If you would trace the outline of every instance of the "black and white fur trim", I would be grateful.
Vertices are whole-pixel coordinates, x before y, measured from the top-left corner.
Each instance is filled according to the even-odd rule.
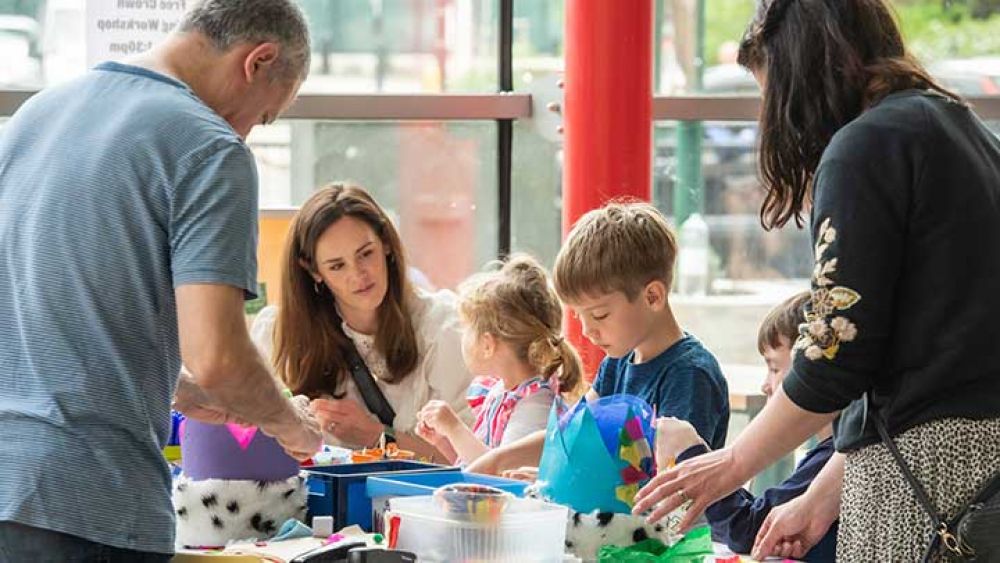
[[[567,551],[584,561],[596,561],[599,549],[606,545],[629,546],[654,537],[669,547],[684,538],[679,532],[680,521],[685,513],[682,509],[671,513],[659,523],[652,525],[646,523],[644,516],[635,516],[627,514],[594,511],[590,513],[579,512],[570,508],[568,518],[565,543]],[[530,485],[524,493],[528,497],[544,499],[539,493],[536,485]]]
[[[581,513],[570,509],[566,533],[566,547],[569,552],[585,561],[595,561],[600,548],[605,545],[628,546],[654,537],[669,546],[678,542],[683,536],[677,533],[677,526],[679,522],[679,515],[671,514],[663,521],[654,525],[647,524],[644,517],[618,513],[604,512]]]
[[[304,522],[306,514],[306,501],[307,491],[303,477],[295,476],[283,481],[265,482],[237,480],[218,480],[214,479],[194,481],[182,474],[174,480],[172,497],[176,518],[176,543],[177,547],[192,546],[224,546],[231,541],[269,538],[275,535],[287,519],[294,518]]]

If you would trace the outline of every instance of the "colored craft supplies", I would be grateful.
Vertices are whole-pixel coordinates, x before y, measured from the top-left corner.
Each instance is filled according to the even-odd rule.
[[[434,497],[443,510],[450,515],[459,519],[482,523],[495,523],[499,521],[504,511],[514,496],[509,493],[493,487],[469,483],[456,483],[438,488],[434,493]]]

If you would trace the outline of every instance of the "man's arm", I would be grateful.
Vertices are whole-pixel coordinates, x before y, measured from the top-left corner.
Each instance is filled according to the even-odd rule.
[[[300,459],[311,456],[321,447],[322,437],[318,427],[304,408],[297,408],[283,396],[281,387],[268,368],[250,339],[244,318],[242,290],[228,285],[191,284],[178,287],[175,292],[177,302],[180,343],[182,359],[191,376],[190,380],[183,383],[185,393],[177,396],[177,408],[183,412],[189,409],[196,418],[198,411],[220,411],[235,419],[259,426],[265,433],[275,437],[290,454]],[[190,383],[195,383],[205,395],[201,397],[190,388]]]

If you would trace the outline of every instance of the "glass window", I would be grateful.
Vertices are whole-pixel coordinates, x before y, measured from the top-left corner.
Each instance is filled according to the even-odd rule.
[[[758,182],[756,168],[756,144],[757,128],[755,122],[657,122],[655,130],[654,183],[654,201],[669,216],[682,218],[700,209],[709,228],[713,257],[713,279],[736,283],[745,280],[805,278],[811,274],[812,266],[807,233],[793,229],[765,233],[760,224],[759,211],[765,195]],[[722,293],[725,289],[712,287],[711,292]],[[692,128],[699,139],[691,140]]]
[[[512,202],[511,247],[513,251],[530,253],[548,267],[553,265],[561,242],[562,200],[562,168],[561,163],[562,147],[557,135],[548,121],[534,119],[515,122],[514,129],[512,163]]]
[[[497,83],[497,3],[486,0],[298,0],[309,20],[314,52],[312,73],[303,88],[303,93],[376,92],[434,93],[442,92],[495,91]],[[0,0],[0,88],[34,88],[67,80],[86,70],[86,0]]]
[[[769,308],[797,291],[807,289],[812,267],[811,249],[808,231],[791,224],[780,230],[764,231],[759,222],[759,211],[764,195],[756,175],[756,124],[752,122],[657,122],[654,136],[654,203],[670,218],[679,236],[680,254],[672,303],[683,326],[703,339],[724,365],[753,366],[759,364],[756,348],[757,325]],[[708,272],[705,280],[688,281],[685,267],[692,259],[701,263],[694,264],[695,271]],[[686,222],[697,211],[701,217]]]
[[[308,93],[363,92],[442,92],[495,91],[497,86],[497,54],[498,2],[485,0],[299,0],[310,21],[314,53],[313,70],[302,91]]]
[[[497,255],[497,235],[496,127],[493,122],[420,123],[301,121],[280,121],[272,126],[256,128],[248,141],[256,157],[261,181],[261,205],[262,209],[298,207],[319,186],[338,181],[355,183],[367,189],[397,222],[411,262],[436,287],[452,287]]]
[[[739,40],[754,10],[754,3],[743,0],[717,0],[694,2],[664,1],[658,3],[657,18],[660,39],[656,49],[658,90],[662,94],[702,92],[709,94],[730,93],[757,93],[757,87],[752,78],[735,64]],[[984,0],[945,2],[934,0],[893,1],[903,33],[912,52],[927,65],[933,74],[952,88],[967,96],[1000,95],[1000,29],[1000,3]],[[705,20],[703,30],[699,35],[697,23],[699,16]],[[695,88],[699,69],[702,74],[702,89]],[[699,68],[698,61],[704,61],[703,70]]]
[[[490,0],[299,0],[310,21],[315,54],[313,72],[303,91],[309,93],[362,92],[452,92],[496,90],[498,2]],[[655,1],[655,70],[657,93],[753,93],[757,87],[735,65],[736,44],[752,14],[754,4],[745,0]],[[965,95],[1000,95],[1000,7],[995,1],[896,0],[894,4],[910,48],[942,80]],[[0,0],[0,88],[33,88],[62,81],[82,73],[86,67],[85,0]],[[514,73],[516,89],[526,88],[538,75],[562,70],[564,43],[564,3],[514,0]],[[702,88],[696,88],[700,71]]]
[[[547,2],[535,0],[514,0],[513,43],[513,74],[515,90],[532,90],[534,83],[549,76],[562,74],[564,64],[564,2]]]

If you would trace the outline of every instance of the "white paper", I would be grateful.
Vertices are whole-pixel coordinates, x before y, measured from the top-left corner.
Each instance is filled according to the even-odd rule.
[[[179,23],[185,11],[193,0],[86,0],[86,47],[88,68],[107,60],[119,61],[132,55],[146,51],[167,36]]]

